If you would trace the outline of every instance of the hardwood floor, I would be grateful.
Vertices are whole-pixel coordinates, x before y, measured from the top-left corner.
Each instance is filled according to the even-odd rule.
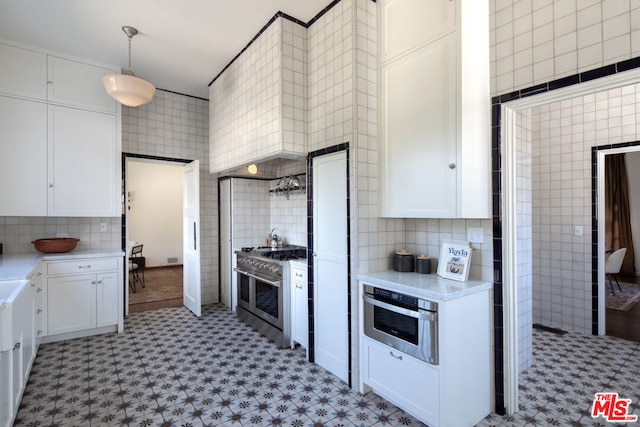
[[[183,305],[182,290],[183,282],[182,278],[183,268],[180,264],[179,266],[173,266],[149,268],[145,270],[144,275],[145,285],[143,289],[138,282],[135,294],[129,289],[129,312],[131,313],[170,307],[175,307]]]
[[[627,311],[621,311],[609,309],[606,310],[606,335],[620,338],[636,342],[640,342],[640,303],[637,303]],[[636,276],[618,276],[618,280],[623,282],[640,284],[640,277]]]

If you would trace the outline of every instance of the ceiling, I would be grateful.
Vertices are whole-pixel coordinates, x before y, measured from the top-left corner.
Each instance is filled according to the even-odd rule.
[[[308,22],[329,4],[330,0],[99,0],[0,0],[0,38],[122,67],[128,68],[128,38],[121,29],[124,24],[138,28],[139,34],[132,39],[132,70],[139,76],[166,90],[208,99],[208,84],[253,38],[277,12],[281,11],[304,22]]]

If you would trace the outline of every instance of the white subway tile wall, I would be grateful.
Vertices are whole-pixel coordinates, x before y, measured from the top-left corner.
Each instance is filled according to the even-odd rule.
[[[263,180],[236,178],[232,178],[232,215],[233,219],[232,226],[232,245],[235,250],[239,250],[243,247],[254,247],[268,244],[266,240],[271,229],[270,212],[270,198],[268,193],[269,185],[269,181]]]
[[[209,126],[211,137],[211,172],[225,171],[263,159],[278,151],[306,155],[306,139],[306,28],[283,18],[277,18],[210,86],[210,121]]]
[[[159,89],[151,103],[136,108],[122,107],[122,149],[124,153],[200,161],[200,214],[202,303],[218,302],[218,229],[217,176],[209,174],[208,101],[165,91]]]
[[[3,254],[32,253],[37,252],[31,242],[36,239],[58,237],[72,237],[80,239],[76,250],[117,250],[121,248],[121,217],[113,218],[45,217],[0,217],[0,240],[3,244]],[[100,232],[100,223],[107,223],[107,232]]]
[[[491,93],[495,95],[507,93],[632,58],[640,55],[640,3],[634,0],[603,1],[599,0],[490,0],[491,36]]]

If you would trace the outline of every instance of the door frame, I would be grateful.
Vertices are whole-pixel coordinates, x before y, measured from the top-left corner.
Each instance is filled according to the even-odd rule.
[[[121,227],[122,231],[121,238],[121,249],[125,253],[124,266],[123,306],[123,312],[126,317],[129,313],[129,300],[128,296],[129,288],[129,266],[127,258],[128,228],[127,210],[128,206],[127,193],[128,188],[127,183],[127,161],[135,159],[155,161],[159,163],[172,164],[180,164],[185,165],[192,162],[193,160],[146,155],[122,152],[122,159],[121,163],[122,173],[122,210]]]
[[[354,374],[352,365],[353,353],[352,345],[353,341],[352,333],[353,325],[353,319],[358,317],[352,314],[352,250],[351,201],[350,157],[349,142],[310,152],[307,157],[307,211],[308,223],[307,227],[308,239],[307,245],[308,297],[308,314],[309,318],[308,327],[308,355],[310,363],[315,361],[314,332],[315,325],[314,316],[314,258],[313,254],[314,244],[314,230],[313,171],[313,160],[318,157],[345,151],[346,155],[346,162],[347,212],[347,303],[348,311],[347,315],[348,333],[348,387],[352,388]]]
[[[629,85],[640,83],[640,64],[631,61],[604,67],[493,98],[493,145],[494,249],[494,264],[497,278],[494,283],[494,319],[502,318],[503,322],[496,320],[496,331],[503,330],[501,335],[496,333],[496,347],[501,346],[503,350],[496,350],[496,357],[500,356],[504,360],[503,371],[496,369],[495,378],[496,385],[501,382],[504,387],[496,386],[496,390],[503,388],[503,394],[496,392],[496,412],[513,414],[518,408],[518,333],[517,329],[518,309],[516,250],[517,246],[516,219],[516,147],[517,113],[534,107]],[[593,284],[594,319],[592,321],[593,334],[601,334],[604,329],[604,321],[600,319],[603,315],[605,301],[597,296],[604,285],[603,262],[595,260],[596,280]],[[597,245],[604,255],[604,242],[600,241]]]

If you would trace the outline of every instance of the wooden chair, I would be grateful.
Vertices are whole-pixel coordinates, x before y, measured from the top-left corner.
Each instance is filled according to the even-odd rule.
[[[129,270],[132,275],[132,280],[129,281],[130,287],[135,294],[136,290],[136,282],[140,282],[142,288],[145,288],[144,272],[145,266],[146,261],[144,256],[142,256],[143,245],[137,245],[133,246],[129,259],[130,266]]]

